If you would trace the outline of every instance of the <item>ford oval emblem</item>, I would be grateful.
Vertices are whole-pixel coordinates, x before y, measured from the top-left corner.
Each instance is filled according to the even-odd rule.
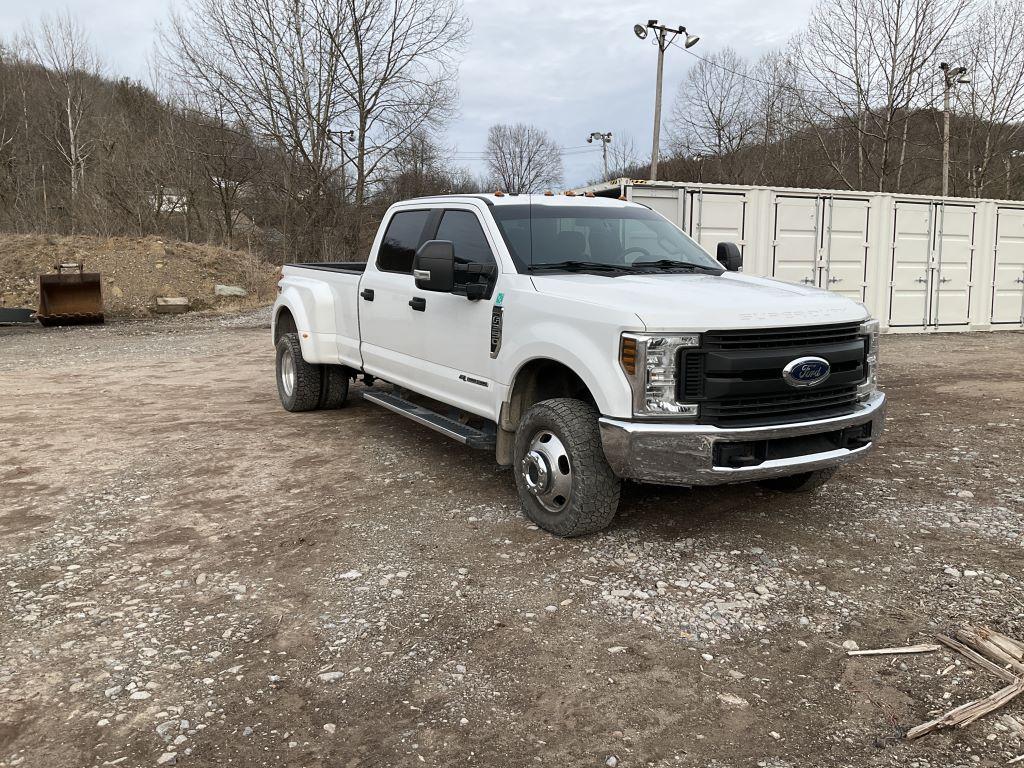
[[[790,386],[799,388],[819,385],[829,377],[831,372],[831,367],[828,361],[819,357],[810,356],[794,359],[783,368],[782,377]]]

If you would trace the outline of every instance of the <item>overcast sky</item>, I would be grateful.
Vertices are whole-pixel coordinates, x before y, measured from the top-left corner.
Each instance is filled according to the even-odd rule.
[[[657,51],[650,39],[642,42],[631,32],[634,24],[654,17],[671,26],[683,25],[702,38],[693,51],[706,54],[728,44],[753,57],[785,41],[803,23],[814,0],[707,0],[698,4],[664,0],[462,0],[473,27],[469,46],[460,68],[461,109],[448,134],[456,159],[477,173],[483,170],[477,157],[484,146],[488,126],[496,122],[528,122],[546,129],[568,152],[564,157],[567,185],[578,185],[600,174],[600,151],[595,143],[591,152],[577,153],[591,131],[612,131],[616,138],[631,136],[645,156],[650,152],[654,83]],[[111,74],[148,80],[148,64],[157,26],[179,2],[169,0],[0,0],[0,29],[9,35],[44,13],[70,9],[88,29]],[[695,60],[680,49],[670,48],[666,58],[665,115],[669,110],[679,84]]]

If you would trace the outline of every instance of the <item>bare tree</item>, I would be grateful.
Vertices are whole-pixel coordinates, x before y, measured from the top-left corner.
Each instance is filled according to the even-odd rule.
[[[512,193],[532,193],[562,183],[563,167],[560,149],[544,130],[533,126],[520,123],[515,125],[497,124],[490,127],[485,154],[486,164],[493,179],[505,191]]]
[[[305,249],[320,251],[323,230],[333,212],[327,194],[340,168],[335,137],[349,122],[354,108],[341,85],[344,68],[336,42],[352,24],[340,0],[189,0],[185,14],[174,16],[163,34],[165,64],[203,111],[220,112],[226,123],[249,125],[256,135],[273,142],[286,159],[281,187],[286,207],[285,218],[292,257],[301,258]]]
[[[947,43],[967,9],[971,0],[822,0],[813,10],[806,30],[794,38],[790,53],[802,76],[800,83],[807,126],[812,130],[829,165],[846,186],[863,189],[870,183],[880,190],[901,186],[901,173],[906,154],[908,123],[912,108],[925,106],[921,97],[929,95],[926,78],[931,77],[936,55]],[[849,145],[836,137],[854,136],[855,163],[851,169]]]
[[[75,202],[82,187],[92,143],[86,134],[85,125],[91,106],[89,102],[89,80],[102,74],[98,57],[82,27],[69,13],[52,17],[44,17],[37,28],[27,30],[25,38],[26,47],[34,61],[45,68],[46,78],[54,98],[54,109],[61,114],[60,127],[54,135],[55,144],[66,167],[71,201]]]
[[[1009,153],[1017,147],[1024,129],[1024,47],[1020,42],[1024,34],[1024,0],[988,0],[977,12],[965,31],[963,44],[957,48],[961,58],[956,63],[966,65],[971,78],[970,87],[956,89],[957,105],[961,114],[960,124],[965,152],[965,161],[962,165],[972,196],[982,196],[987,185],[997,174],[1002,175],[1004,162],[1009,168]],[[1006,184],[1008,188],[1009,174],[1006,170]]]
[[[437,128],[453,113],[457,94],[454,86],[456,57],[463,48],[469,28],[459,0],[337,0],[345,24],[333,24],[333,9],[321,25],[332,41],[331,58],[337,61],[339,86],[351,109],[356,141],[354,161],[356,175],[354,193],[355,210],[353,239],[357,244],[362,238],[362,214],[369,186],[388,165],[393,155],[407,145],[412,137]]]
[[[750,64],[733,49],[726,47],[697,62],[680,85],[668,123],[672,148],[679,153],[713,158],[720,167],[720,173],[724,181],[740,181],[743,171],[739,153],[755,139],[759,121],[755,108],[753,81]]]
[[[633,137],[620,131],[614,135],[614,140],[608,145],[608,159],[609,179],[613,179],[630,175],[643,161],[643,155],[637,148]],[[601,179],[606,182],[608,179]]]

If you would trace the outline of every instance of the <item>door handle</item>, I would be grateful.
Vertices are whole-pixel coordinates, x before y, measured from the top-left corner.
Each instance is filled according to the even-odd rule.
[[[928,283],[927,278],[923,277],[918,277],[915,282],[920,283]]]
[[[367,301],[374,301],[374,289],[363,289],[360,294],[363,299]]]
[[[425,311],[426,305],[426,299],[423,297],[414,297],[408,302],[410,307],[414,310],[419,312]]]
[[[836,277],[830,277],[828,281],[830,284],[834,284],[840,282],[841,282],[842,278]]]

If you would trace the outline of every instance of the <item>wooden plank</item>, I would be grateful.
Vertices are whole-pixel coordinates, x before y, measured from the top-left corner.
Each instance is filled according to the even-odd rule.
[[[986,627],[977,630],[980,636],[990,641],[1003,650],[1013,658],[1018,661],[1024,661],[1024,646],[1012,638]]]
[[[882,648],[876,649],[851,650],[847,652],[848,656],[885,655],[894,654],[910,654],[932,652],[940,649],[942,646],[938,644],[919,644],[911,646]]]
[[[1009,671],[985,658],[972,649],[966,646],[954,639],[942,634],[937,634],[936,639],[943,644],[960,653],[978,667],[995,675],[1007,682],[1012,682],[1016,680],[1016,676]]]
[[[979,718],[1004,705],[1024,691],[1024,677],[986,697],[960,706],[935,719],[914,727],[907,732],[906,738],[911,741],[941,729],[951,727],[965,727]]]
[[[1024,675],[1024,663],[1019,662],[997,645],[983,637],[969,627],[955,631],[955,635],[957,639],[1004,667],[1009,667],[1011,671],[1019,675]]]

